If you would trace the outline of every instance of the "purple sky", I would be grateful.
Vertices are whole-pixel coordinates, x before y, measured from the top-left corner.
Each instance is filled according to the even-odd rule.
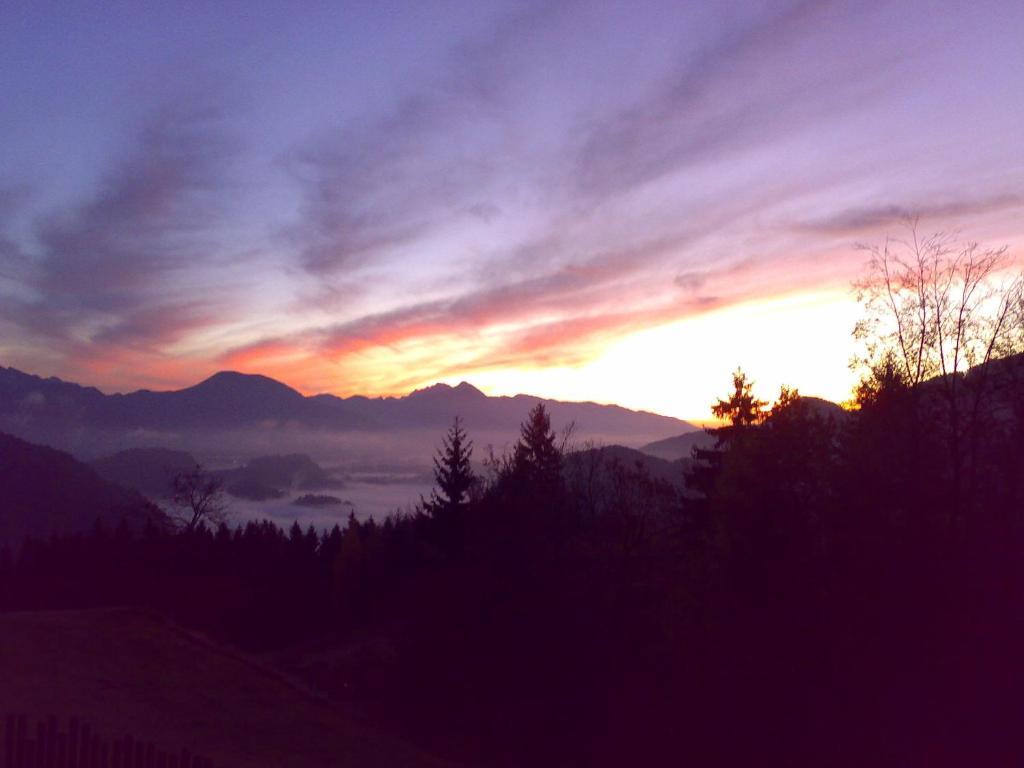
[[[968,237],[1019,249],[1024,234],[1024,2],[597,3],[20,3],[0,7],[0,363],[117,389],[184,386],[222,367],[269,373],[307,391],[395,393],[437,380],[470,379],[493,393],[529,388],[537,394],[603,400],[695,417],[715,393],[712,383],[685,373],[698,367],[723,383],[738,362],[770,384],[781,380],[833,397],[848,384],[849,283],[865,260],[853,246],[899,231],[900,217],[917,212],[926,228],[960,228]],[[814,368],[798,335],[809,325],[838,336]],[[669,389],[644,386],[674,375],[677,401]]]

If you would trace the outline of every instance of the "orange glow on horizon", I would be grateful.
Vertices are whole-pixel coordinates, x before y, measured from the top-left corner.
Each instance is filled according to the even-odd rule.
[[[797,387],[801,393],[841,402],[849,397],[855,379],[847,364],[855,348],[850,333],[861,311],[848,290],[830,289],[764,298],[711,309],[678,319],[678,312],[663,307],[639,313],[632,323],[617,314],[553,324],[521,324],[511,328],[484,327],[469,338],[463,333],[435,331],[424,337],[394,335],[387,344],[365,340],[345,346],[343,355],[288,340],[259,341],[211,360],[176,358],[145,366],[147,386],[158,388],[187,387],[219,370],[228,369],[273,377],[307,395],[329,393],[341,396],[399,396],[439,381],[454,385],[465,380],[492,396],[530,394],[559,400],[599,402],[678,417],[702,425],[711,425],[710,404],[728,390],[731,372],[739,365],[749,374],[761,399],[774,400],[782,384]],[[139,360],[131,356],[95,360],[89,372],[100,383],[123,376]],[[557,334],[560,330],[569,335],[563,344]]]
[[[524,392],[564,400],[589,400],[670,415],[703,424],[713,424],[709,405],[728,390],[730,373],[739,365],[753,378],[758,396],[772,401],[783,384],[799,388],[801,393],[840,402],[849,398],[855,378],[848,365],[855,348],[850,334],[861,310],[848,291],[829,290],[747,302],[633,333],[606,346],[591,359],[578,365],[494,369],[461,376],[457,374],[441,379],[451,385],[465,379],[490,395],[510,395]]]

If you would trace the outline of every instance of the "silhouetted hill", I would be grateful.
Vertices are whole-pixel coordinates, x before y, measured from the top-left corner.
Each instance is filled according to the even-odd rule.
[[[715,443],[715,436],[700,430],[649,443],[640,447],[639,451],[646,455],[668,461],[674,461],[685,458],[691,458],[693,447],[709,448]]]
[[[64,446],[70,433],[81,428],[113,432],[149,430],[223,430],[231,428],[295,425],[314,429],[343,430],[443,429],[455,415],[461,415],[471,430],[496,430],[514,436],[524,415],[540,398],[531,396],[489,397],[467,383],[452,387],[441,383],[401,397],[370,398],[359,396],[344,398],[328,395],[305,396],[283,384],[263,376],[223,371],[187,389],[161,392],[142,390],[126,394],[105,395],[96,389],[52,378],[45,379],[10,368],[0,368],[0,426],[16,434]],[[666,437],[693,428],[688,423],[674,418],[607,405],[544,400],[556,425],[573,423],[586,434],[615,442],[647,442],[653,437]]]
[[[315,490],[328,488],[341,487],[342,483],[305,454],[259,456],[248,462],[242,472],[275,487],[293,487],[304,490]]]
[[[1001,422],[1010,419],[1024,407],[1024,354],[1017,354],[977,366],[957,375],[961,385],[958,389],[960,397],[966,398],[963,405],[968,408],[974,407],[969,400],[976,388],[982,385],[987,396],[985,402],[993,417]],[[927,398],[932,398],[944,402],[948,392],[946,386],[949,382],[949,377],[938,376],[924,382],[920,387]]]
[[[282,498],[290,490],[323,490],[343,487],[344,483],[304,454],[289,454],[257,457],[251,460],[243,467],[219,472],[225,480],[227,492],[237,497],[252,500],[262,500]]]
[[[104,458],[90,462],[90,466],[102,477],[121,486],[135,490],[152,499],[170,498],[172,492],[173,480],[180,473],[192,469],[198,463],[192,455],[186,452],[162,448],[138,448],[125,450]]]
[[[228,494],[237,498],[253,501],[263,501],[279,499],[285,495],[285,491],[250,477],[243,477],[226,483],[225,490]]]
[[[826,399],[810,396],[800,396],[798,401],[793,406],[799,409],[805,409],[811,415],[821,418],[833,418],[839,420],[846,418],[847,412],[839,405]]]
[[[642,445],[638,450],[645,454],[669,461],[691,458],[694,446],[705,449],[713,446],[717,438],[703,430],[696,430],[672,437]],[[844,419],[847,413],[839,405],[817,397],[801,397],[794,407],[806,410],[809,414],[822,418]]]
[[[683,476],[684,462],[677,460],[667,460],[633,449],[618,445],[612,445],[576,451],[566,456],[566,476],[572,478],[574,474],[594,469],[603,474],[610,465],[617,463],[623,467],[632,468],[638,466],[642,467],[652,479],[663,481],[681,489],[683,485]]]
[[[148,518],[162,525],[168,520],[160,510],[137,493],[104,480],[90,467],[77,461],[69,454],[50,448],[32,444],[0,432],[0,477],[4,480],[0,495],[0,543],[17,544],[29,536],[47,536],[53,532],[71,533],[90,529],[98,518],[113,529],[124,519],[134,526],[143,526]]]

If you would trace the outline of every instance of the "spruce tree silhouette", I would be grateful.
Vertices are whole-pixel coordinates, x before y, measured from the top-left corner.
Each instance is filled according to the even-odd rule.
[[[716,418],[728,422],[723,426],[704,430],[716,437],[716,444],[709,448],[702,448],[695,445],[692,451],[692,462],[685,471],[684,478],[685,485],[693,494],[686,502],[689,521],[700,534],[707,534],[711,524],[708,500],[714,496],[722,469],[724,452],[751,427],[763,422],[767,415],[766,403],[753,395],[753,382],[748,380],[742,369],[738,368],[732,375],[733,391],[725,398],[718,399],[710,408]]]
[[[713,414],[719,419],[729,421],[725,431],[720,430],[717,434],[722,438],[729,439],[730,435],[743,428],[761,423],[766,415],[766,402],[758,399],[753,394],[753,382],[748,380],[746,374],[739,368],[733,373],[733,392],[725,399],[719,399],[711,408]]]
[[[428,513],[436,519],[455,517],[462,513],[468,505],[469,493],[475,479],[471,464],[473,445],[472,441],[468,440],[460,417],[456,416],[451,426],[442,441],[442,447],[434,458],[434,470],[435,488],[432,492],[430,501],[426,505]]]
[[[550,417],[542,403],[538,403],[529,413],[527,419],[521,426],[521,435],[513,454],[513,472],[531,486],[543,492],[549,492],[560,487],[562,483],[562,453],[556,444],[556,438],[551,426]]]
[[[470,491],[476,479],[471,466],[473,443],[468,439],[460,417],[456,416],[446,435],[442,438],[442,447],[434,458],[434,469],[435,487],[431,493],[431,498],[424,503],[425,510],[433,522],[438,544],[451,556],[461,551],[466,512],[468,508]]]
[[[550,417],[543,403],[536,403],[521,426],[520,437],[512,453],[508,488],[511,492],[511,510],[521,541],[529,542],[530,555],[524,560],[550,562],[557,559],[558,553],[567,541],[574,524],[571,515],[570,505],[566,504],[566,486],[563,474],[563,454],[551,425]]]

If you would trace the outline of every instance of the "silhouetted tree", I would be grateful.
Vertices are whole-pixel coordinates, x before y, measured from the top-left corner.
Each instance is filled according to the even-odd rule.
[[[801,399],[798,389],[790,387],[786,385],[782,385],[780,389],[780,393],[778,398],[771,408],[769,414],[769,418],[777,418],[787,413],[791,412],[794,408],[799,406]]]
[[[685,504],[690,522],[702,535],[709,531],[711,510],[709,504],[722,471],[725,451],[749,428],[761,423],[767,415],[764,402],[753,395],[753,384],[739,367],[732,376],[733,391],[726,397],[718,399],[711,407],[712,414],[726,425],[705,430],[717,438],[713,447],[705,448],[695,445],[692,451],[692,461],[684,471],[684,479],[690,495]]]
[[[767,403],[756,398],[753,394],[753,382],[748,380],[746,375],[740,368],[733,375],[733,391],[727,398],[718,400],[711,408],[713,415],[720,420],[729,422],[725,432],[720,430],[719,435],[724,436],[731,434],[728,428],[740,429],[761,423],[767,415],[765,409]]]
[[[435,486],[428,501],[423,502],[423,508],[430,517],[437,544],[450,556],[462,552],[466,512],[469,506],[469,496],[476,480],[471,466],[472,442],[468,440],[460,418],[456,416],[447,433],[442,439],[442,447],[434,458],[434,470]]]
[[[946,386],[957,386],[956,376],[969,368],[1020,351],[1021,335],[1013,320],[1024,295],[1024,276],[1018,275],[1007,281],[1003,274],[1010,264],[1007,248],[984,248],[975,242],[961,242],[948,233],[938,232],[926,237],[919,233],[916,220],[908,221],[906,239],[886,239],[882,245],[866,247],[870,254],[866,275],[855,286],[866,313],[853,332],[865,347],[857,362],[870,367],[889,351],[902,368],[904,378],[911,386],[937,376],[953,377]]]
[[[861,410],[877,406],[882,406],[892,398],[906,394],[909,390],[909,384],[902,365],[891,350],[881,355],[878,361],[874,362],[856,385],[854,393],[854,405]]]
[[[938,474],[945,482],[955,519],[973,507],[979,482],[979,452],[982,433],[990,428],[991,366],[984,364],[1024,351],[1024,332],[1019,311],[1024,302],[1024,275],[1004,276],[1011,265],[1007,248],[985,248],[974,242],[963,242],[944,232],[921,236],[915,219],[908,221],[906,239],[887,239],[882,245],[867,247],[871,255],[864,278],[855,286],[866,313],[853,332],[864,348],[853,364],[869,369],[868,379],[882,367],[898,366],[901,379],[911,388],[911,403],[922,421],[927,421],[946,449],[945,466]],[[929,388],[917,387],[932,379]]]
[[[465,510],[468,504],[470,490],[475,480],[471,464],[473,446],[472,441],[468,440],[460,418],[456,416],[452,425],[442,440],[442,447],[434,458],[434,469],[435,487],[426,506],[427,512],[436,519],[459,517]]]
[[[521,426],[520,438],[514,449],[512,464],[512,470],[532,486],[545,491],[560,487],[562,482],[562,453],[557,444],[555,434],[551,426],[550,417],[543,403],[537,403]]]
[[[202,466],[197,464],[193,469],[180,473],[174,478],[171,501],[181,511],[178,518],[187,530],[192,531],[202,524],[207,523],[216,525],[224,521],[227,507],[224,497],[224,486],[222,478],[206,471]]]

